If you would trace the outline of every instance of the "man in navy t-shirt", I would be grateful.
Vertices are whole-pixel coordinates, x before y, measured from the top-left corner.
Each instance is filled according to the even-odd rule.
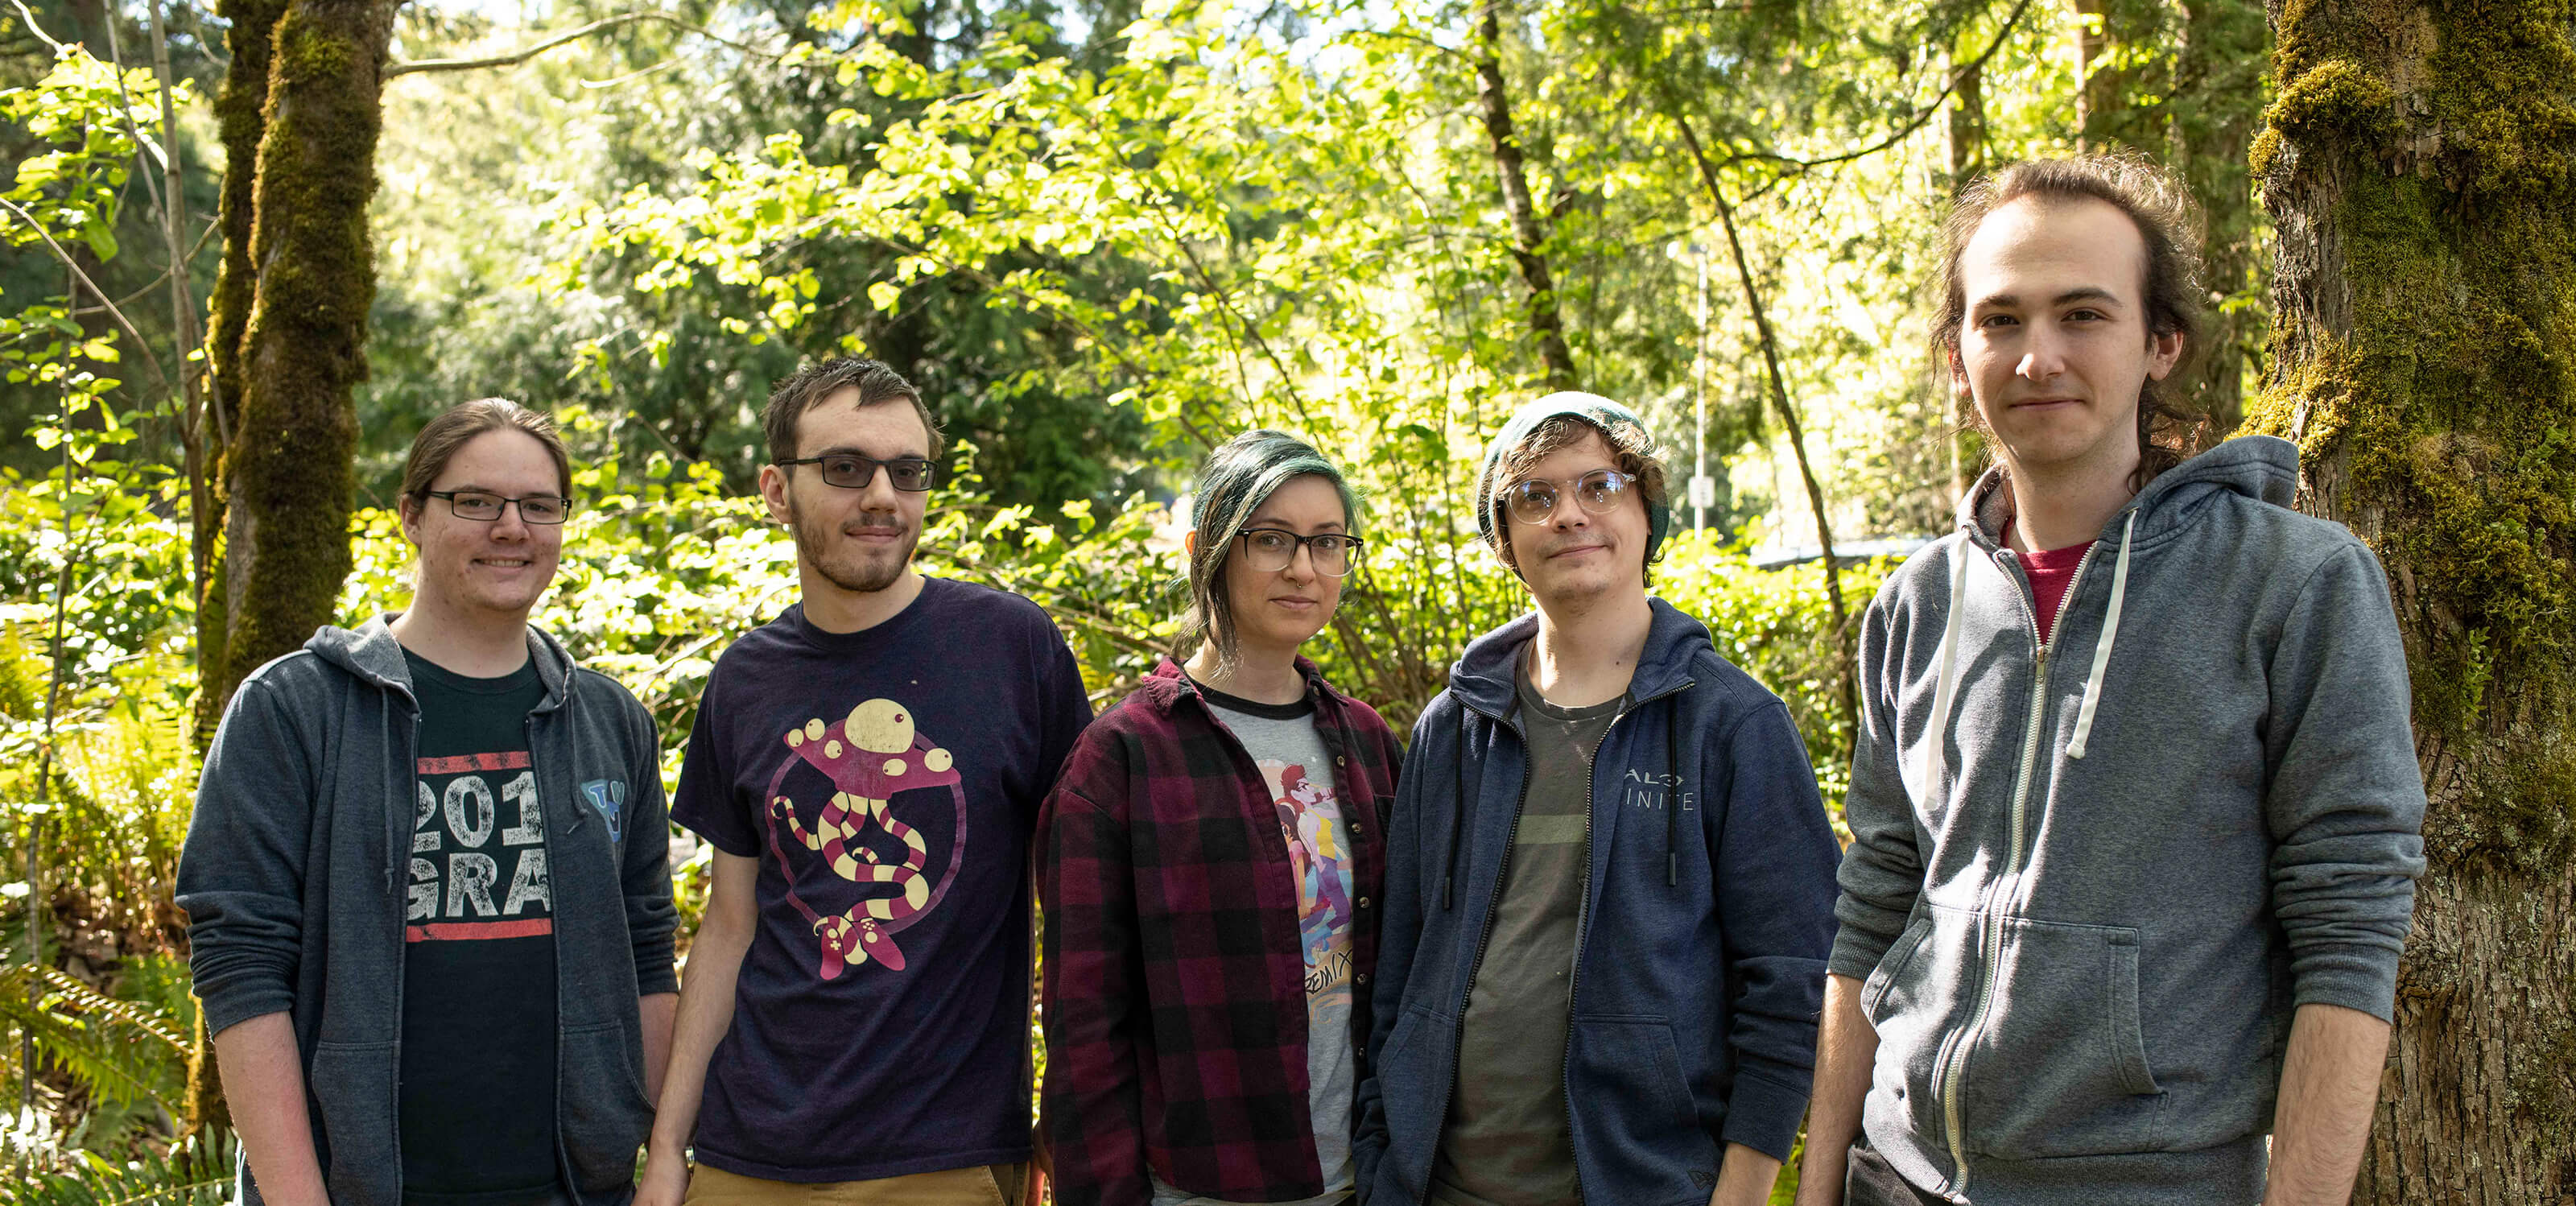
[[[1016,1204],[1030,1150],[1027,844],[1038,805],[1091,712],[1074,659],[1043,610],[1012,593],[919,575],[911,566],[940,437],[916,390],[885,365],[850,357],[804,368],[773,391],[765,416],[772,460],[760,477],[770,515],[795,533],[802,600],[722,654],[702,696],[671,815],[716,848],[710,898],[689,957],[673,1054],[637,1204],[802,1202],[826,1184],[833,1202]]]

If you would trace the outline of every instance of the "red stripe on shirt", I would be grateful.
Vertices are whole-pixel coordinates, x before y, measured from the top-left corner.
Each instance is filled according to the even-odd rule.
[[[537,918],[505,921],[433,923],[405,926],[405,943],[428,941],[474,941],[548,935],[552,933],[552,918]]]
[[[423,775],[523,769],[531,767],[529,752],[524,750],[441,757],[425,757],[417,760],[417,772]]]

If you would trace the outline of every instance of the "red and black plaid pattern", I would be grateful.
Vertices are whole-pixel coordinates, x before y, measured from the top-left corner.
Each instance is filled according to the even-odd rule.
[[[1033,853],[1043,922],[1042,1003],[1047,1056],[1039,1126],[1059,1206],[1145,1206],[1151,1198],[1147,1169],[1190,1193],[1232,1201],[1285,1201],[1317,1196],[1325,1189],[1310,1127],[1307,1004],[1297,888],[1270,789],[1243,747],[1226,733],[1178,667],[1167,659],[1141,687],[1094,722],[1076,746],[1040,817]],[[1353,935],[1353,1047],[1365,1044],[1384,867],[1384,827],[1402,751],[1377,712],[1330,689],[1312,663],[1300,659],[1349,834],[1357,914]]]

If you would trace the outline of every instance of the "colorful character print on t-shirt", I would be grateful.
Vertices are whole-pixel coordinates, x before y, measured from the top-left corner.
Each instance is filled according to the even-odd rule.
[[[1342,834],[1340,805],[1329,779],[1310,778],[1304,767],[1270,758],[1257,762],[1275,802],[1298,885],[1301,925],[1309,995],[1348,994],[1350,981],[1353,873]]]
[[[528,751],[513,751],[418,759],[415,824],[411,845],[405,933],[406,942],[471,941],[551,935],[551,897],[541,811]]]
[[[827,724],[818,717],[783,737],[803,762],[823,772],[837,790],[821,808],[805,805],[813,826],[800,822],[797,803],[781,791],[796,760],[782,763],[769,788],[768,841],[789,886],[786,899],[811,923],[820,945],[819,977],[834,980],[847,968],[873,962],[899,973],[907,963],[893,936],[935,909],[958,872],[967,838],[967,802],[951,753],[915,731],[911,710],[882,697],[860,703],[842,721]],[[929,853],[919,832],[895,817],[889,805],[897,792],[945,786],[955,809],[955,827],[948,864],[935,886],[924,876]],[[897,894],[864,896],[838,914],[822,914],[795,892],[799,869],[790,863],[777,836],[779,819],[798,843],[819,855],[837,877],[862,886],[891,885]],[[880,834],[903,849],[900,863],[888,863],[873,844]]]

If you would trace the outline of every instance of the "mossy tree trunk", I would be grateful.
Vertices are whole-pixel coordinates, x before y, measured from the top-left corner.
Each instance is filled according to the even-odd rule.
[[[381,125],[380,86],[398,0],[228,0],[233,64],[217,108],[229,159],[221,213],[227,245],[211,322],[213,408],[225,440],[214,466],[220,515],[199,515],[196,538],[204,591],[199,618],[200,733],[207,737],[239,681],[262,663],[295,649],[335,615],[339,591],[352,566],[348,532],[353,503],[354,389],[366,377],[366,321],[374,287],[367,209],[376,185],[374,156]],[[204,1035],[192,1058],[191,1127],[220,1123],[225,1113]]]
[[[2271,0],[2278,96],[2251,156],[2279,233],[2272,363],[2249,426],[2298,439],[2304,454],[2303,506],[2352,526],[2383,558],[2410,657],[2419,759],[2431,801],[2425,827],[2428,862],[2398,990],[2398,1027],[2356,1200],[2377,1203],[2561,1204],[2576,1197],[2576,854],[2576,446],[2576,0]]]

